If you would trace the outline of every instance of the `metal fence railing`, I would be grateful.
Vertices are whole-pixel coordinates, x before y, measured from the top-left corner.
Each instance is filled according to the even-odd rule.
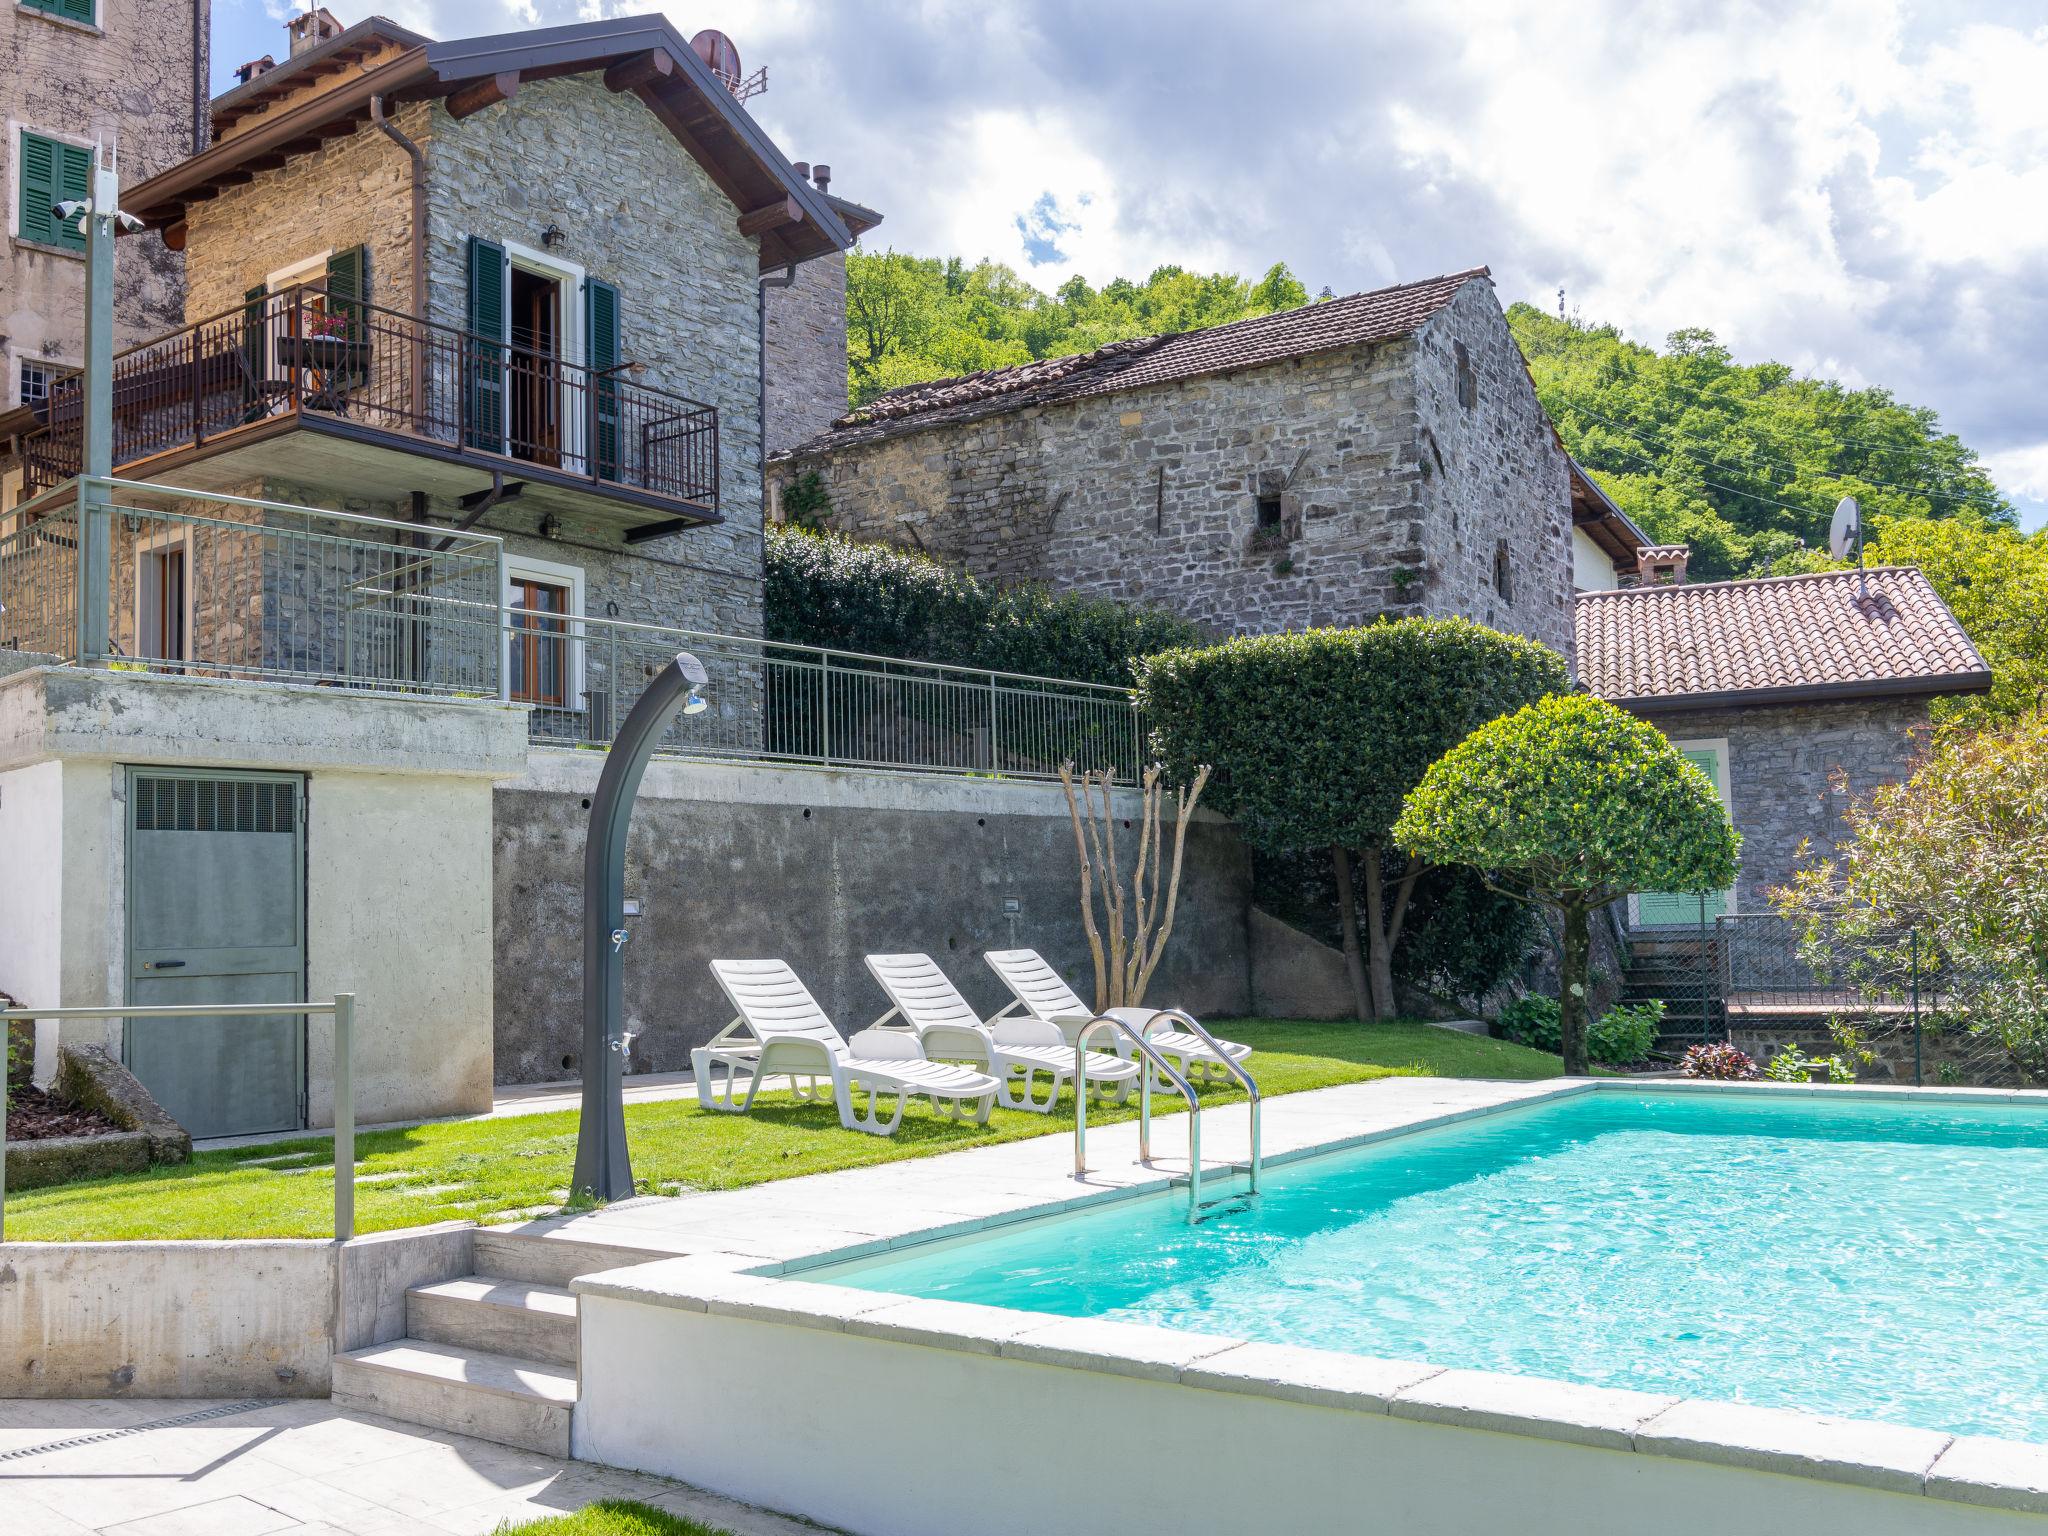
[[[0,1039],[15,1022],[81,1020],[216,1020],[222,1018],[300,1018],[310,1015],[330,1015],[333,1021],[334,1191],[334,1234],[336,1242],[346,1242],[355,1231],[355,1136],[353,1074],[354,993],[340,993],[327,1002],[179,1005],[130,1005],[99,1007],[18,1007],[0,1011]],[[0,1242],[5,1240],[6,1185],[6,1129],[4,1112],[0,1112]]]
[[[1134,771],[1142,756],[1143,727],[1132,691],[1101,685],[919,662],[691,630],[508,608],[504,628],[509,698],[530,705],[530,736],[536,743],[571,747],[605,745],[652,678],[681,650],[694,653],[710,672],[709,711],[673,725],[662,750],[701,757],[1010,777],[1054,777],[1062,764]]]
[[[493,621],[502,601],[503,541],[484,533],[447,536],[393,520],[177,488],[81,477],[68,504],[0,540],[0,621],[7,646],[90,665],[200,677],[335,683],[357,688],[496,698],[502,682]]]
[[[1135,773],[1143,760],[1144,730],[1134,694],[1127,688],[931,663],[511,605],[502,541],[497,536],[117,479],[82,479],[62,504],[0,538],[0,645],[93,666],[196,678],[282,681],[524,704],[531,741],[545,746],[604,747],[650,680],[681,650],[695,653],[711,673],[710,710],[672,728],[663,750],[699,757],[1006,777],[1054,777],[1062,764]]]

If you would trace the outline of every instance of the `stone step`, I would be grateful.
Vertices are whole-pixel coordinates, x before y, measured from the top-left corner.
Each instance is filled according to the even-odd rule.
[[[570,1454],[570,1418],[578,1393],[576,1370],[458,1346],[407,1339],[334,1357],[332,1400],[339,1407],[378,1414],[562,1458]]]
[[[573,1293],[560,1287],[476,1274],[465,1278],[414,1287],[406,1293],[407,1332],[415,1340],[448,1344],[524,1359],[574,1367],[578,1357],[578,1309]]]
[[[474,1269],[478,1275],[531,1282],[548,1286],[567,1287],[572,1280],[583,1275],[670,1257],[668,1253],[554,1237],[539,1233],[485,1228],[477,1231],[474,1240]]]

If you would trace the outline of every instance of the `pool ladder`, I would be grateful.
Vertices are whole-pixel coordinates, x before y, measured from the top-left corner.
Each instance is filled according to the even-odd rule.
[[[1121,1031],[1143,1059],[1140,1075],[1139,1139],[1141,1164],[1151,1165],[1151,1094],[1155,1075],[1170,1083],[1189,1103],[1188,1224],[1197,1224],[1208,1214],[1258,1194],[1262,1172],[1261,1129],[1261,1097],[1256,1082],[1203,1025],[1183,1010],[1168,1008],[1155,1011],[1138,1030],[1111,1014],[1095,1014],[1077,1035],[1075,1079],[1076,1113],[1075,1138],[1075,1177],[1088,1172],[1085,1149],[1088,1105],[1087,1057],[1089,1042],[1099,1030]],[[1221,1066],[1246,1089],[1249,1115],[1249,1180],[1247,1189],[1205,1201],[1202,1196],[1201,1106],[1197,1093],[1185,1076],[1168,1062],[1147,1037],[1157,1026],[1175,1021],[1203,1041]],[[1204,1061],[1205,1072],[1214,1068]]]

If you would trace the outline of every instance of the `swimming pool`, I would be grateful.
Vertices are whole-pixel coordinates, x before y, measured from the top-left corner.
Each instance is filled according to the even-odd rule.
[[[2030,1106],[1607,1089],[1269,1169],[1267,1193],[1250,1209],[1187,1228],[1178,1196],[1128,1202],[809,1272],[805,1277],[851,1287],[1601,1385],[1777,1406],[1963,1433],[2048,1441],[2048,1116]]]

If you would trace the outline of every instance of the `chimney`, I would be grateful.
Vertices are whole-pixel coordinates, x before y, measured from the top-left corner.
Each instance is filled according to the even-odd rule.
[[[267,54],[259,59],[245,63],[234,70],[237,80],[244,84],[276,67],[274,59],[271,55]]]
[[[832,174],[831,166],[824,164],[818,164],[813,167],[812,175],[816,189],[822,193],[828,192]]]
[[[803,161],[795,161],[792,167],[800,180],[808,181],[811,176],[811,167],[809,162]]]
[[[332,39],[343,31],[342,26],[325,7],[315,7],[306,13],[292,17],[286,24],[290,43],[290,57],[295,57]]]
[[[1681,585],[1686,582],[1689,557],[1689,545],[1646,545],[1638,550],[1638,581],[1641,586]]]

